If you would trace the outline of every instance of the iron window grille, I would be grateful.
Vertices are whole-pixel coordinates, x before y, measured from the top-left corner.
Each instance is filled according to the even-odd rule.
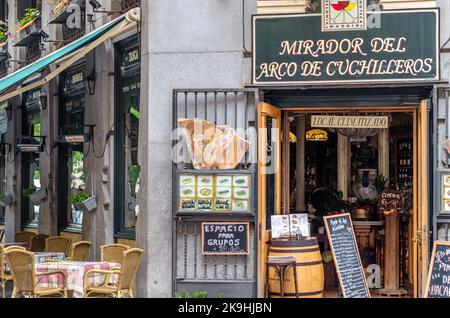
[[[216,125],[227,125],[234,129],[239,136],[250,141],[252,145],[245,156],[234,170],[214,170],[213,174],[219,172],[229,174],[247,173],[252,176],[252,203],[251,213],[239,215],[239,213],[219,213],[215,212],[203,213],[194,212],[188,215],[178,214],[178,194],[177,185],[179,173],[211,173],[211,170],[194,170],[189,158],[185,154],[181,155],[177,153],[173,166],[172,192],[173,200],[172,204],[173,208],[173,288],[174,292],[192,289],[209,291],[212,297],[218,296],[216,292],[224,292],[224,297],[242,296],[251,297],[256,295],[256,266],[257,262],[256,253],[256,215],[255,211],[257,199],[256,182],[256,164],[252,163],[256,149],[256,128],[257,119],[256,114],[258,99],[257,89],[182,89],[173,91],[173,128],[175,132],[178,127],[178,118],[195,118],[207,121]],[[202,255],[202,242],[201,223],[209,221],[246,221],[250,223],[249,255]],[[174,147],[180,142],[184,142],[176,131],[173,142]],[[229,283],[233,283],[233,290],[229,289]],[[253,128],[254,134],[250,133]]]

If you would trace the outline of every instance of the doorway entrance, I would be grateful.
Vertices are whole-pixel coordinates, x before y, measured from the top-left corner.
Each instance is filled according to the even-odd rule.
[[[263,102],[259,104],[258,114],[259,136],[259,197],[258,220],[260,233],[258,250],[259,290],[262,296],[270,241],[288,238],[272,238],[271,215],[307,214],[311,229],[306,236],[317,238],[322,256],[325,284],[324,297],[336,297],[338,283],[326,235],[323,231],[322,216],[343,212],[351,213],[360,254],[364,269],[369,268],[380,275],[380,283],[373,286],[372,295],[395,296],[396,292],[379,291],[386,286],[398,281],[395,290],[410,297],[422,297],[427,269],[428,246],[428,122],[427,101],[417,105],[382,107],[342,107],[288,108],[276,107]],[[403,197],[402,208],[394,225],[387,225],[387,217],[379,208],[379,197],[382,191],[399,191]],[[370,118],[387,119],[387,126],[359,127],[351,121]]]

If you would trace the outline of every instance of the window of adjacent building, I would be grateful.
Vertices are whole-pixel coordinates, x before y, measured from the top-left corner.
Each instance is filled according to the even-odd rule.
[[[7,153],[5,147],[1,146],[3,147],[0,147],[0,195],[6,195],[7,191],[6,167],[7,159]],[[5,212],[6,208],[4,206],[0,206],[0,224],[4,224],[5,216]],[[2,134],[1,137],[2,143],[4,142],[5,134]]]
[[[136,36],[133,39],[120,43],[117,50],[119,59],[118,81],[117,85],[118,93],[118,101],[116,109],[116,128],[115,136],[117,153],[116,154],[116,167],[115,208],[116,212],[115,229],[118,236],[130,237],[134,236],[139,208],[137,205],[137,199],[139,190],[140,168],[138,161],[139,127],[140,117],[140,51]]]
[[[40,0],[18,0],[17,3],[17,15],[19,19],[23,17],[25,14],[25,10],[29,8],[36,8],[40,9],[42,4],[42,1]]]
[[[83,211],[79,209],[71,202],[70,198],[74,197],[82,192],[86,192],[86,177],[84,167],[85,156],[83,150],[84,144],[61,144],[59,148],[59,187],[60,191],[59,206],[59,223],[60,229],[64,229],[81,230],[83,219]],[[61,136],[68,135],[81,135],[85,132],[84,121],[86,92],[84,82],[84,63],[75,69],[67,72],[62,75],[62,82],[60,107],[60,132]]]
[[[1,141],[0,150],[0,196],[7,195],[7,184],[6,167],[8,155],[6,145],[7,140],[8,122],[6,111],[7,106],[8,106],[7,102],[3,102],[5,103],[0,104],[0,143]],[[5,216],[5,212],[6,208],[4,206],[0,206],[0,224],[4,224]]]
[[[22,153],[22,222],[26,226],[37,226],[39,222],[40,209],[40,205],[35,205],[31,200],[27,192],[31,189],[33,189],[38,192],[41,188],[40,157],[40,153]],[[24,94],[23,117],[22,136],[30,139],[25,142],[41,144],[41,117],[40,90],[35,90]]]
[[[8,4],[7,0],[0,0],[0,21],[7,22],[8,20]]]

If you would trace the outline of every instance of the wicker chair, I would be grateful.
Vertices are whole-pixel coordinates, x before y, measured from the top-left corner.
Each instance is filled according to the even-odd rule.
[[[56,237],[50,237],[45,240],[45,252],[64,253],[66,254],[67,256],[71,245],[71,239],[66,237],[58,236],[54,236]]]
[[[17,243],[24,243],[26,248],[29,249],[31,245],[32,238],[36,236],[36,234],[32,232],[28,232],[26,231],[24,232],[19,232],[15,233],[14,237],[14,241]]]
[[[14,245],[7,247],[5,247],[0,244],[0,283],[2,287],[2,294],[4,299],[6,296],[6,283],[8,282],[12,282],[13,278],[9,269],[9,267],[6,271],[6,259],[5,254],[10,251],[15,250],[26,251],[26,248],[22,246]],[[15,294],[15,290],[14,289],[13,294],[14,295]]]
[[[124,252],[130,249],[130,247],[126,245],[120,244],[112,244],[108,245],[104,245],[100,247],[101,254],[100,257],[102,262],[117,263],[121,264],[121,263],[123,259],[123,252]]]
[[[2,295],[4,299],[6,296],[6,283],[10,281],[12,281],[12,275],[8,272],[10,271],[7,272],[5,267],[6,263],[6,259],[4,253],[4,247],[0,245],[0,282],[2,289]]]
[[[91,242],[86,241],[82,241],[73,244],[72,247],[71,251],[70,256],[67,260],[74,261],[85,261],[88,259],[90,252],[91,244],[92,246]]]
[[[14,284],[14,290],[13,297],[16,298],[17,296],[24,297],[40,298],[47,296],[59,296],[67,298],[66,279],[64,272],[60,271],[55,271],[43,273],[36,273],[34,261],[35,257],[34,253],[17,249],[13,249],[5,253],[8,264],[10,268]],[[63,287],[51,288],[38,287],[36,283],[38,277],[45,276],[52,276],[54,275],[60,275],[63,279]]]
[[[100,270],[96,269],[88,271],[85,275],[84,280],[84,292],[85,298],[103,296],[118,298],[124,298],[124,296],[128,296],[128,298],[134,298],[132,290],[138,268],[144,251],[142,249],[135,248],[129,249],[122,253],[121,268],[114,268],[108,271],[106,270]],[[118,281],[116,285],[105,284],[98,286],[88,286],[89,276],[96,274],[104,274],[106,283],[112,276],[118,276]]]
[[[50,237],[48,235],[40,234],[35,236],[34,236],[31,241],[31,245],[30,250],[32,252],[44,252],[45,248],[45,240]]]
[[[5,230],[4,228],[0,228],[0,243],[2,243],[5,235]]]

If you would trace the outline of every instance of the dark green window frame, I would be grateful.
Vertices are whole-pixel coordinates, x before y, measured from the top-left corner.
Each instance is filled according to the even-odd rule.
[[[59,121],[59,135],[72,134],[83,134],[85,129],[86,86],[85,85],[85,60],[81,59],[75,66],[60,75],[58,123]],[[69,208],[71,204],[69,201],[69,170],[68,163],[74,151],[80,152],[84,154],[84,144],[79,144],[73,145],[64,143],[60,143],[58,149],[58,230],[78,233],[82,233],[82,224],[78,224],[74,223],[69,220]],[[67,103],[75,105],[74,109],[67,110]],[[83,80],[74,82],[72,78],[80,78],[81,73]]]
[[[37,89],[28,92],[22,95],[22,125],[21,129],[23,137],[28,137],[41,136],[40,132],[36,134],[36,124],[37,120],[41,125],[41,106],[39,97],[41,93],[41,89]],[[30,172],[32,162],[36,160],[39,164],[40,157],[40,153],[21,153],[21,190],[20,188],[21,196],[21,221],[22,227],[33,228],[37,228],[39,224],[30,219],[30,212],[31,202],[29,198],[24,197],[23,193],[23,189],[32,187],[31,181],[31,176]],[[40,144],[41,140],[38,138],[33,141]]]
[[[123,176],[127,173],[125,165],[125,158],[123,150],[125,140],[130,132],[125,130],[125,116],[128,112],[136,114],[134,109],[125,109],[125,99],[130,98],[135,99],[131,103],[139,106],[140,102],[140,66],[141,68],[139,37],[136,35],[120,42],[116,46],[116,81],[115,85],[116,89],[115,122],[115,136],[114,191],[114,232],[116,238],[122,238],[134,240],[136,236],[135,228],[129,228],[124,225],[125,203],[125,179]],[[128,85],[136,85],[135,93],[129,94],[123,94],[123,88]],[[139,53],[137,57],[133,54],[132,61],[129,61],[127,52],[133,53],[137,48]]]

